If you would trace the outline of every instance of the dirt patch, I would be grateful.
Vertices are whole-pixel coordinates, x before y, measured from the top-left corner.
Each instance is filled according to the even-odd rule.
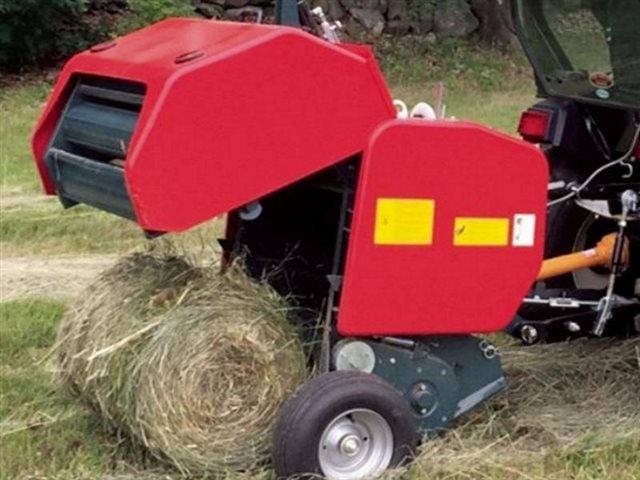
[[[41,204],[57,202],[57,199],[53,197],[42,195],[19,194],[15,195],[0,196],[0,210],[9,210],[27,206],[31,206],[35,204]]]
[[[65,300],[73,298],[103,270],[115,263],[117,255],[85,255],[81,256],[0,258],[0,301],[5,301],[28,297],[47,297]]]

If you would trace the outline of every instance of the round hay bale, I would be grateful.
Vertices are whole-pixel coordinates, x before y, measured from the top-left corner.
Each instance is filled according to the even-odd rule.
[[[249,279],[236,267],[222,276],[212,269],[197,269],[182,259],[169,268],[163,258],[143,256],[126,259],[93,284],[64,321],[59,340],[60,378],[81,398],[96,408],[109,422],[126,431],[156,457],[168,461],[182,471],[194,475],[255,470],[268,459],[271,434],[279,407],[307,377],[307,362],[299,336],[288,320],[289,309],[285,301],[269,286]]]
[[[123,258],[91,283],[69,310],[60,327],[55,349],[58,357],[58,379],[76,395],[95,408],[111,422],[119,422],[120,410],[117,405],[124,386],[124,378],[120,378],[118,365],[126,366],[146,330],[155,323],[155,316],[167,309],[167,304],[154,301],[157,295],[170,291],[176,294],[186,288],[191,282],[202,277],[202,273],[183,258],[166,254],[137,253]]]
[[[296,333],[286,319],[286,306],[274,291],[235,272],[226,276],[215,276],[210,280],[212,289],[195,292],[184,307],[166,314],[166,319],[141,351],[134,376],[138,393],[135,412],[136,433],[152,451],[165,455],[176,465],[188,472],[217,472],[252,469],[262,464],[268,455],[272,427],[279,406],[306,378],[306,360]]]

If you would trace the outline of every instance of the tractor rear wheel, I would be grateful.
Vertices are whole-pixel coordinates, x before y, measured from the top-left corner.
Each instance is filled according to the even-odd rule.
[[[578,206],[572,201],[568,201],[550,208],[548,216],[545,258],[550,258],[593,248],[604,235],[617,232],[617,226],[615,222],[607,219],[600,219],[595,215]],[[558,288],[603,290],[608,286],[609,272],[603,267],[582,269],[575,272],[548,280],[546,285],[550,288]]]
[[[545,258],[551,258],[557,256],[586,250],[594,247],[605,235],[617,232],[618,228],[616,220],[599,216],[580,207],[572,201],[567,201],[562,204],[554,206],[549,210],[547,225],[547,235],[545,251]],[[550,279],[545,282],[547,287],[557,289],[602,291],[603,295],[609,283],[610,269],[606,267],[594,267],[581,269],[569,274]],[[638,260],[633,260],[631,265],[625,270],[616,283],[616,293],[625,296],[633,296],[635,284],[638,277]],[[632,240],[630,251],[637,245],[637,240]]]
[[[325,478],[329,480],[355,480],[377,478],[389,468],[400,465],[412,457],[419,439],[416,420],[407,401],[391,386],[375,375],[351,371],[326,373],[306,383],[282,408],[274,436],[273,449],[273,461],[278,478],[287,478],[295,474],[297,478]]]

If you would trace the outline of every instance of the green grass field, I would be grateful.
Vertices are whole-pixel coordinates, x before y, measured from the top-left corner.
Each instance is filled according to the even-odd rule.
[[[125,439],[117,436],[92,413],[51,381],[55,363],[49,353],[55,341],[56,329],[68,305],[60,298],[52,297],[46,287],[28,289],[29,296],[9,299],[0,290],[0,480],[55,479],[66,480],[149,479],[180,478],[148,458]],[[49,257],[123,253],[135,248],[144,248],[147,243],[138,229],[131,223],[84,207],[63,211],[55,200],[40,198],[39,183],[31,157],[29,137],[51,86],[48,81],[30,79],[1,87],[0,104],[0,276],[9,276],[8,265],[18,257],[27,270]],[[421,100],[432,101],[436,82],[443,80],[448,87],[446,101],[449,115],[481,122],[513,134],[520,112],[534,101],[534,87],[522,59],[513,54],[506,55],[455,42],[446,42],[436,48],[424,45],[382,50],[385,57],[384,67],[395,95],[411,104]],[[495,450],[490,442],[466,443],[458,435],[465,436],[466,428],[428,444],[417,465],[402,475],[408,479],[432,478],[445,479],[521,479],[632,480],[640,478],[640,432],[635,431],[606,436],[590,431],[568,442],[551,442],[549,449],[531,456],[535,461],[522,463],[522,454],[513,464],[507,460],[486,461]],[[188,247],[207,248],[213,244],[221,228],[220,222],[213,222],[192,233],[178,236],[177,242]],[[484,422],[492,417],[492,407],[488,406],[473,416],[472,422]],[[511,440],[508,434],[495,442],[508,453]],[[12,278],[4,278],[5,289],[11,285]],[[490,420],[483,429],[492,430]],[[60,284],[71,280],[62,276]]]

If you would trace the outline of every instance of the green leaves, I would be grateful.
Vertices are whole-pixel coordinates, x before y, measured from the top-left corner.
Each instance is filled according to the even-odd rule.
[[[28,67],[45,67],[53,65],[65,58],[113,35],[123,34],[168,17],[185,16],[194,16],[194,10],[190,0],[127,0],[127,7],[114,14],[95,9],[87,12],[90,2],[86,0],[0,0],[0,71],[19,71]]]
[[[133,15],[124,21],[118,28],[118,33],[125,33],[164,19],[170,17],[181,17],[194,16],[194,8],[189,0],[128,0],[128,5],[129,9]]]
[[[81,21],[87,7],[85,0],[4,0],[0,5],[0,70],[16,71],[33,64],[51,64],[64,56],[88,46],[96,37],[91,28]]]

